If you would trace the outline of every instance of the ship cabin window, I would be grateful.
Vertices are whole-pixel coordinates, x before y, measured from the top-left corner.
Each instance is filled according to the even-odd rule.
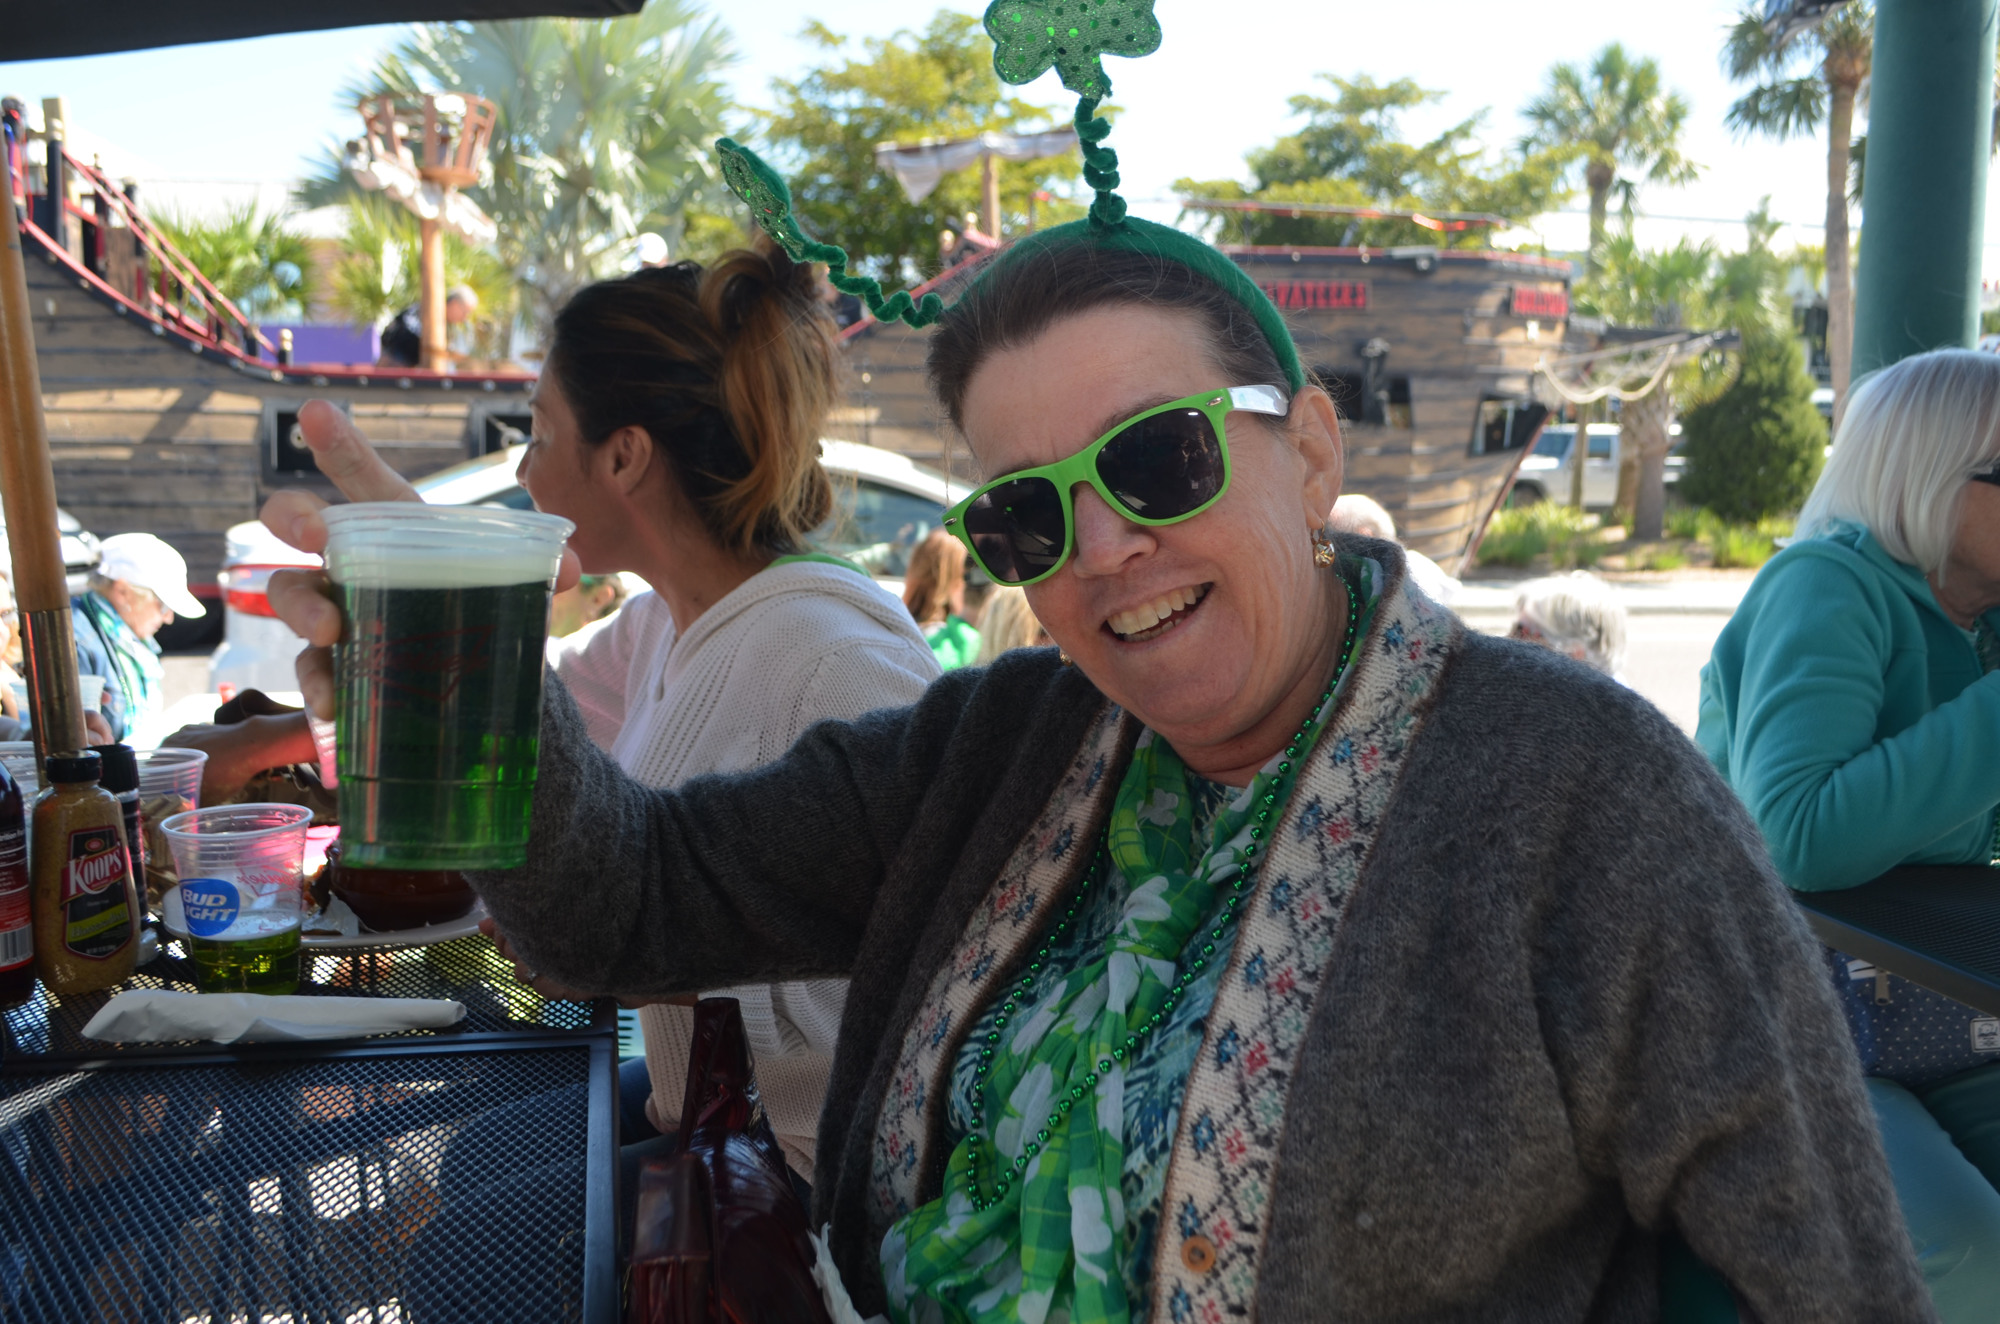
[[[1547,407],[1530,400],[1502,397],[1483,400],[1480,405],[1472,445],[1473,454],[1495,454],[1523,449],[1536,436],[1549,412]]]
[[[1411,399],[1410,379],[1406,376],[1388,376],[1385,388],[1377,391],[1371,403],[1364,375],[1358,372],[1343,372],[1323,365],[1311,370],[1332,398],[1343,420],[1377,424],[1406,429],[1414,426]]]

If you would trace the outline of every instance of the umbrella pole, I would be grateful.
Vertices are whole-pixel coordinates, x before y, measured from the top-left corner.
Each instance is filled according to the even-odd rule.
[[[0,507],[4,512],[12,557],[13,583],[24,640],[23,649],[38,757],[78,751],[86,746],[73,628],[57,520],[55,491],[44,418],[23,251],[11,195],[0,199],[5,211],[5,245],[0,247]]]

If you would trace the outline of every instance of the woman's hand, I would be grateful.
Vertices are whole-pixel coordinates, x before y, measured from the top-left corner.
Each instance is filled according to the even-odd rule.
[[[285,570],[272,573],[266,595],[273,612],[309,645],[295,663],[307,708],[325,721],[335,715],[330,647],[339,640],[343,624],[324,571]],[[418,493],[383,460],[342,411],[322,400],[313,400],[300,408],[299,429],[322,471],[350,501],[419,501]],[[304,552],[323,553],[328,539],[322,512],[328,503],[305,491],[287,490],[272,495],[259,514],[264,525],[288,544]],[[581,569],[573,553],[565,549],[556,584],[557,591],[577,583]]]
[[[316,763],[318,754],[304,713],[296,712],[278,715],[252,716],[239,723],[190,725],[175,732],[163,742],[164,746],[204,750],[210,755],[202,771],[201,802],[205,805],[227,803],[234,799],[254,776],[270,768],[297,763]]]

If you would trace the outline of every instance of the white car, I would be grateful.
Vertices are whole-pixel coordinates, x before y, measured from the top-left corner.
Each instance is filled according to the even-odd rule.
[[[944,507],[964,491],[952,495],[944,476],[895,452],[849,442],[822,441],[822,464],[834,482],[836,514],[815,537],[816,547],[854,560],[899,597],[910,551],[938,525]],[[222,580],[225,638],[210,659],[210,690],[257,688],[271,693],[297,689],[293,666],[300,642],[272,612],[265,593],[271,572],[280,568],[317,567],[321,559],[290,548],[258,522],[250,520],[228,530]],[[451,505],[496,505],[531,510],[532,501],[515,476],[525,446],[521,445],[445,469],[413,483],[426,502]]]
[[[1575,424],[1550,424],[1543,428],[1533,451],[1523,459],[1508,500],[1512,505],[1529,505],[1544,500],[1568,503],[1572,489],[1571,467],[1577,429]],[[1584,462],[1583,504],[1586,509],[1609,508],[1616,502],[1621,428],[1616,424],[1589,424]],[[1669,487],[1676,483],[1684,463],[1683,456],[1669,452],[1664,480]],[[1679,446],[1680,424],[1670,425],[1674,448]]]

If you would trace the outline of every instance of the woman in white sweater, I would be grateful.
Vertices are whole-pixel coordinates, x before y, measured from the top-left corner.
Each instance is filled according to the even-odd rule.
[[[688,261],[584,288],[558,315],[545,368],[532,398],[533,438],[518,473],[538,507],[576,523],[570,543],[587,574],[635,573],[651,585],[612,616],[555,643],[552,661],[585,712],[592,737],[635,779],[664,788],[701,774],[741,771],[778,758],[812,723],[915,702],[940,669],[904,605],[847,562],[807,552],[807,536],[832,513],[831,485],[819,462],[819,431],[838,393],[834,333],[812,269],[765,245],[727,254],[707,269]],[[811,1174],[814,1137],[845,995],[846,981],[828,980],[710,990],[740,999],[772,1125],[801,1173]],[[641,1009],[647,1055],[622,1076],[626,1121],[627,1140],[677,1125],[692,1023],[690,1006],[670,1002]],[[191,729],[176,737],[211,750],[210,795],[223,797],[256,769],[315,757],[302,714],[251,726]],[[525,971],[544,993],[565,991]]]
[[[728,254],[706,269],[690,261],[586,287],[558,315],[546,364],[533,397],[533,439],[518,474],[539,508],[574,520],[573,547],[587,573],[633,572],[650,584],[615,616],[564,639],[555,651],[555,667],[584,709],[591,733],[633,778],[663,788],[701,774],[744,770],[779,757],[814,722],[913,702],[939,672],[930,650],[900,603],[854,567],[806,552],[806,538],[832,511],[832,490],[819,462],[819,431],[837,395],[836,346],[813,271],[769,246]],[[846,985],[825,980],[711,990],[740,999],[771,1120],[795,1165],[807,1175]],[[660,1004],[642,1008],[647,1082],[649,1123],[665,1132],[678,1122],[693,1019],[688,1005]]]

